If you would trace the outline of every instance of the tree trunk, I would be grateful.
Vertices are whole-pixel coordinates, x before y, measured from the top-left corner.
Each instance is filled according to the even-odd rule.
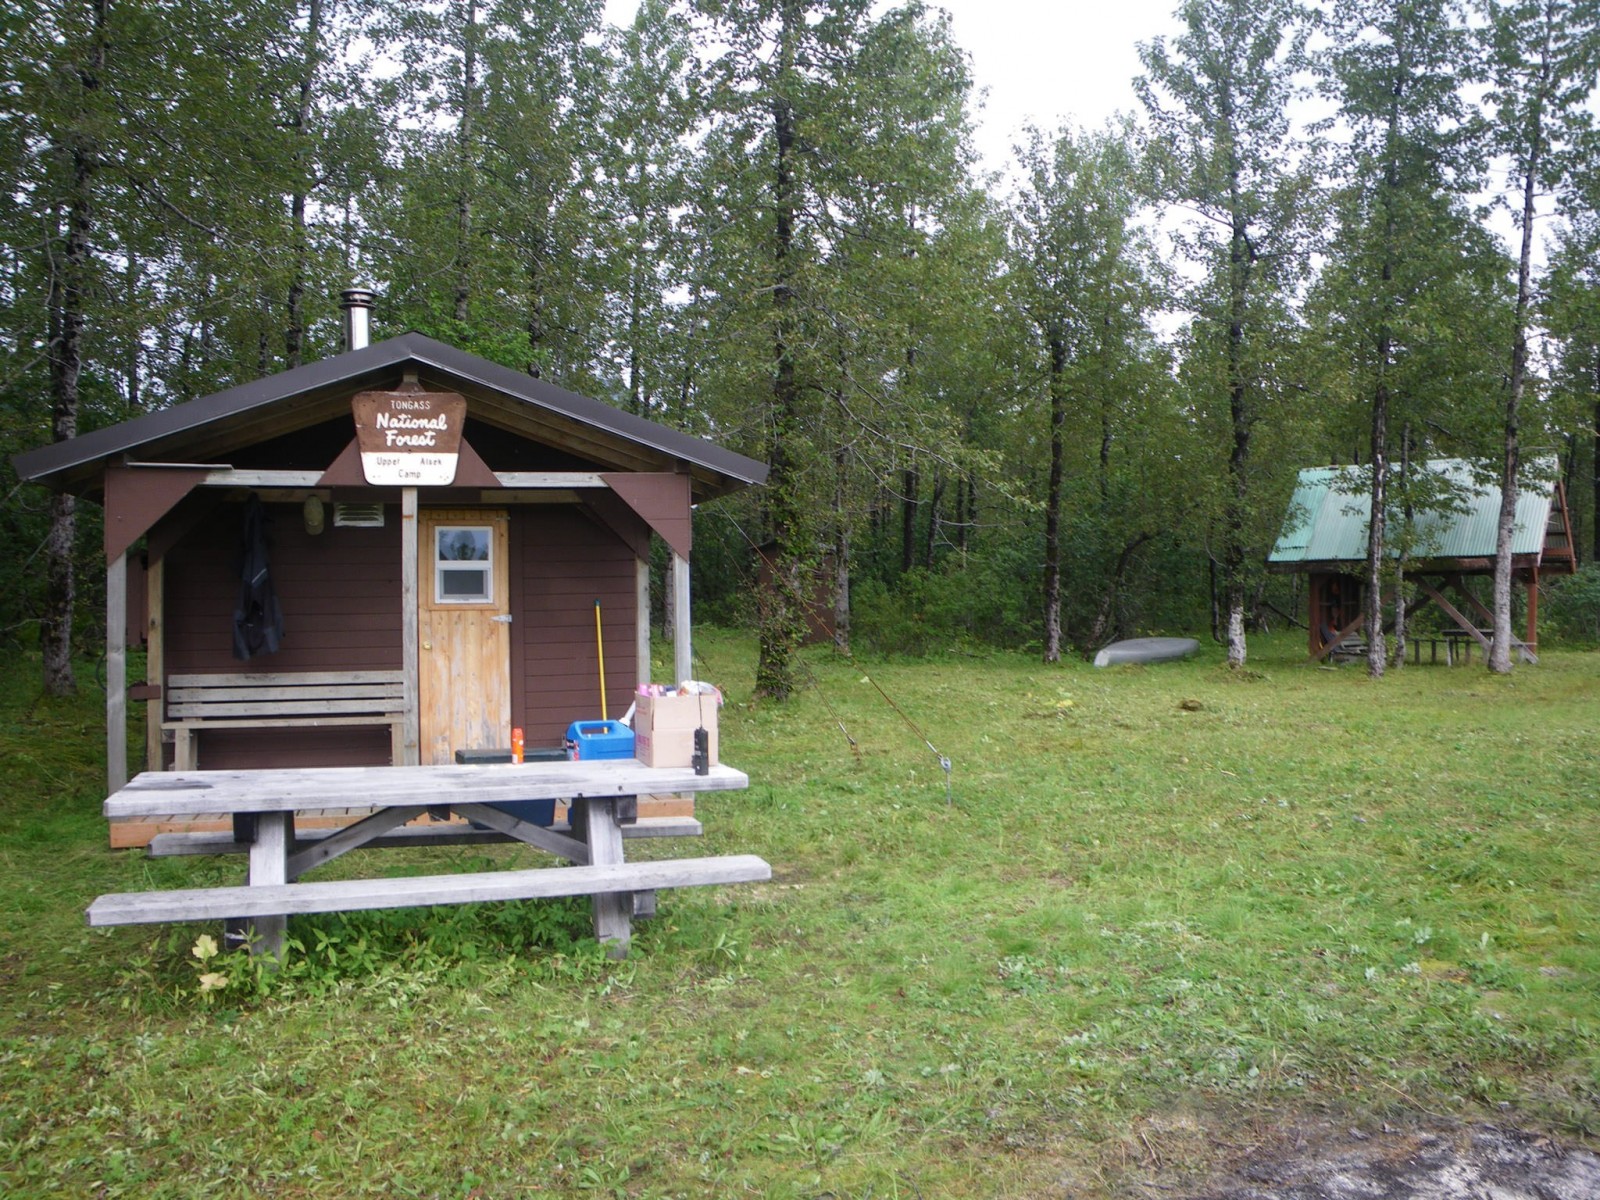
[[[98,150],[88,135],[88,97],[99,88],[107,57],[106,36],[107,0],[95,0],[92,43],[85,65],[78,70],[78,83],[85,99],[76,115],[82,124],[68,133],[60,147],[69,164],[65,248],[58,266],[53,266],[50,282],[52,335],[48,349],[53,439],[58,442],[74,437],[77,431],[94,213],[91,184],[98,167]],[[43,684],[48,694],[60,696],[76,692],[72,661],[75,582],[76,503],[73,495],[52,494],[45,550],[46,595],[40,625]]]
[[[294,139],[294,177],[290,205],[292,248],[291,277],[287,292],[284,344],[286,365],[291,369],[302,364],[305,325],[302,303],[309,266],[309,246],[307,212],[313,167],[308,154],[313,95],[320,54],[322,0],[309,0],[301,77],[299,81],[297,105],[290,126]]]
[[[965,552],[965,530],[966,476],[964,472],[957,475],[953,505],[952,518],[958,552],[964,556]]]
[[[850,655],[850,625],[851,615],[849,589],[851,539],[850,523],[846,506],[848,478],[849,450],[841,445],[835,455],[835,514],[833,610],[834,642],[837,649],[845,655]]]
[[[970,537],[975,536],[979,514],[979,504],[977,483],[975,477],[967,475],[967,501],[965,519],[962,528],[960,550],[964,556],[968,550]]]
[[[774,142],[774,352],[772,448],[770,457],[767,495],[775,547],[772,582],[761,609],[755,694],[776,700],[786,700],[794,688],[794,658],[802,637],[799,603],[803,565],[805,560],[799,473],[801,465],[793,457],[800,428],[800,389],[794,352],[795,318],[793,311],[794,229],[798,203],[794,174],[797,122],[791,98],[799,40],[805,27],[801,0],[783,0],[780,11],[777,76],[772,102]]]
[[[1045,663],[1056,663],[1060,659],[1062,639],[1061,612],[1062,577],[1060,535],[1061,506],[1064,472],[1064,427],[1066,411],[1066,391],[1065,374],[1067,351],[1064,336],[1057,328],[1049,332],[1050,366],[1050,461],[1046,509],[1043,605],[1045,638],[1044,659]]]
[[[1232,440],[1229,462],[1230,491],[1226,522],[1226,543],[1223,549],[1223,573],[1226,595],[1227,657],[1230,668],[1243,668],[1247,658],[1245,631],[1245,529],[1248,507],[1248,464],[1251,435],[1251,421],[1244,366],[1244,332],[1249,282],[1255,255],[1249,243],[1242,200],[1235,193],[1233,207],[1233,231],[1230,250],[1230,306],[1228,345],[1229,393]]]
[[[525,330],[531,361],[529,371],[536,378],[542,374],[541,357],[547,357],[548,323],[544,320],[547,304],[547,272],[552,238],[549,233],[548,207],[540,219],[546,223],[526,231],[530,243],[527,261],[527,284]]]
[[[1122,622],[1116,618],[1117,609],[1126,576],[1138,549],[1153,539],[1153,534],[1145,532],[1126,543],[1120,553],[1112,576],[1103,593],[1097,614],[1085,642],[1085,649],[1093,649],[1104,644],[1113,632],[1120,636]]]
[[[1414,514],[1407,490],[1404,515],[1405,523],[1401,545],[1402,551],[1397,563],[1394,613],[1395,645],[1393,665],[1396,670],[1404,669],[1406,652],[1408,611],[1405,589],[1408,560],[1409,535],[1413,527]],[[1408,488],[1410,480],[1410,455],[1412,432],[1408,421],[1403,427],[1401,445],[1401,476],[1403,489]]]
[[[666,645],[673,645],[676,641],[676,632],[675,589],[671,582],[669,565],[666,578],[663,585],[663,639]]]
[[[124,389],[127,408],[131,413],[138,414],[143,405],[142,380],[142,340],[136,333],[129,337]],[[140,261],[135,253],[129,250],[125,269],[126,287],[126,303],[132,305],[137,303],[140,275]]]
[[[637,237],[630,249],[628,315],[627,381],[630,412],[643,417],[646,409],[643,379],[643,357],[641,345],[643,337],[645,298],[644,294],[645,273],[642,261],[644,253],[643,245],[646,216],[642,200],[645,184],[645,165],[639,161],[635,173],[635,203],[633,215]]]
[[[1511,641],[1512,538],[1514,530],[1520,460],[1520,403],[1525,386],[1529,353],[1527,327],[1531,298],[1531,266],[1537,187],[1542,151],[1542,129],[1536,121],[1523,180],[1522,229],[1511,366],[1506,399],[1501,483],[1502,497],[1498,516],[1496,548],[1492,587],[1493,636],[1487,667],[1494,674],[1508,674],[1512,670]],[[1548,52],[1540,64],[1547,77],[1549,69]]]
[[[920,476],[914,465],[902,469],[901,521],[901,574],[909,573],[916,564],[916,530],[919,505]]]
[[[1215,554],[1207,554],[1208,577],[1208,602],[1211,637],[1214,642],[1222,642],[1222,624],[1218,593],[1217,564]]]
[[[1591,467],[1592,479],[1591,486],[1593,505],[1591,516],[1591,562],[1600,562],[1600,401],[1597,401],[1594,408],[1591,444]],[[1600,356],[1597,356],[1595,386],[1600,393]]]
[[[1242,668],[1248,659],[1245,626],[1246,596],[1244,530],[1244,515],[1247,498],[1247,486],[1244,475],[1249,437],[1248,432],[1235,435],[1235,446],[1230,462],[1233,487],[1227,519],[1228,540],[1224,550],[1222,565],[1226,630],[1227,660],[1230,668]]]
[[[923,566],[931,572],[934,566],[937,541],[940,528],[940,511],[945,485],[944,473],[936,466],[934,472],[932,488],[929,501],[922,559]]]
[[[1401,86],[1390,88],[1384,173],[1381,183],[1381,202],[1383,213],[1380,313],[1376,337],[1375,358],[1376,377],[1373,394],[1371,428],[1371,481],[1367,573],[1366,620],[1368,639],[1367,663],[1369,678],[1382,678],[1387,664],[1383,616],[1383,580],[1387,530],[1388,453],[1387,430],[1389,399],[1388,373],[1394,349],[1390,321],[1394,304],[1393,285],[1396,252],[1394,245],[1396,224],[1395,207],[1400,180],[1396,144],[1399,134]],[[1405,47],[1397,41],[1396,51],[1404,63]]]
[[[1368,648],[1367,663],[1369,678],[1382,678],[1386,666],[1387,650],[1384,634],[1383,588],[1388,470],[1386,431],[1388,400],[1387,385],[1381,374],[1374,392],[1372,419],[1372,452],[1369,532],[1367,554],[1365,611]],[[1380,373],[1387,351],[1388,331],[1386,327],[1380,331]]]
[[[470,314],[473,208],[476,149],[474,145],[477,78],[477,24],[478,0],[468,0],[463,33],[462,100],[457,133],[459,160],[459,176],[456,200],[456,247],[452,273],[454,277],[453,313],[456,321],[466,323]]]

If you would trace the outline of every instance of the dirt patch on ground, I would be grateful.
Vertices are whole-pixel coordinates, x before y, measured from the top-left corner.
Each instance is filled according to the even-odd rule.
[[[1314,1138],[1297,1137],[1298,1145],[1286,1157],[1267,1149],[1202,1190],[1179,1193],[1193,1200],[1595,1200],[1600,1197],[1600,1155],[1544,1136],[1485,1125],[1446,1129],[1321,1130]],[[1174,1195],[1163,1187],[1158,1194]]]

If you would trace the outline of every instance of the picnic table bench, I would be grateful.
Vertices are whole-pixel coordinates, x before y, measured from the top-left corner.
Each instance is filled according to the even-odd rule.
[[[173,673],[166,682],[166,716],[160,727],[173,735],[175,770],[192,771],[198,767],[197,734],[206,729],[272,728],[344,726],[386,726],[390,729],[393,763],[403,762],[405,699],[405,677],[403,671],[331,671],[309,672]]]
[[[308,913],[578,895],[593,897],[595,935],[619,958],[627,953],[633,915],[651,911],[655,889],[769,880],[771,866],[755,855],[735,855],[626,863],[623,852],[625,824],[637,825],[635,798],[642,793],[732,790],[748,786],[745,774],[722,764],[699,776],[690,768],[649,768],[632,759],[483,766],[428,766],[270,769],[142,773],[105,800],[107,818],[233,814],[236,833],[215,838],[210,850],[246,849],[250,860],[244,886],[107,894],[95,899],[85,914],[91,926],[216,919],[253,921],[255,949],[281,956],[287,916]],[[416,844],[431,832],[409,833],[407,823],[425,814],[444,812],[467,819],[490,833],[537,847],[575,865],[404,878],[301,882],[303,874],[356,848]],[[343,828],[297,839],[293,820],[296,810],[360,806],[372,814]],[[566,830],[529,823],[496,805],[563,798],[572,805]],[[463,832],[433,835],[466,840],[478,832],[462,825]],[[184,842],[168,842],[152,852],[172,852]]]

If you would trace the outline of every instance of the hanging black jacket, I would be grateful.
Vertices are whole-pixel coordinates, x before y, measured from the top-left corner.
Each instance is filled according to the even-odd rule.
[[[240,593],[233,617],[234,624],[233,651],[235,658],[247,662],[253,655],[277,652],[284,632],[281,610],[270,577],[266,529],[267,516],[258,496],[252,495],[246,505],[241,552]]]

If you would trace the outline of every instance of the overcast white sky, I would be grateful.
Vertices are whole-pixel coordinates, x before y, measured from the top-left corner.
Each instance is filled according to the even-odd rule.
[[[1140,111],[1130,82],[1141,69],[1136,44],[1177,30],[1172,15],[1179,0],[1101,0],[1100,4],[1060,0],[929,0],[929,5],[950,12],[955,40],[971,57],[977,90],[988,92],[978,113],[978,146],[989,169],[1005,170],[1020,128],[1029,120],[1049,131],[1062,121],[1095,129],[1116,111]],[[626,24],[637,9],[637,0],[607,0],[606,17],[611,24]]]
[[[1097,128],[1116,112],[1141,112],[1131,81],[1141,71],[1137,43],[1177,31],[1172,15],[1179,0],[1104,0],[1098,4],[1040,0],[947,0],[938,6],[950,13],[956,42],[971,55],[976,87],[987,90],[979,116],[979,144],[988,166],[998,169],[1007,165],[1020,128],[1029,120],[1048,132],[1062,122],[1085,128]]]

